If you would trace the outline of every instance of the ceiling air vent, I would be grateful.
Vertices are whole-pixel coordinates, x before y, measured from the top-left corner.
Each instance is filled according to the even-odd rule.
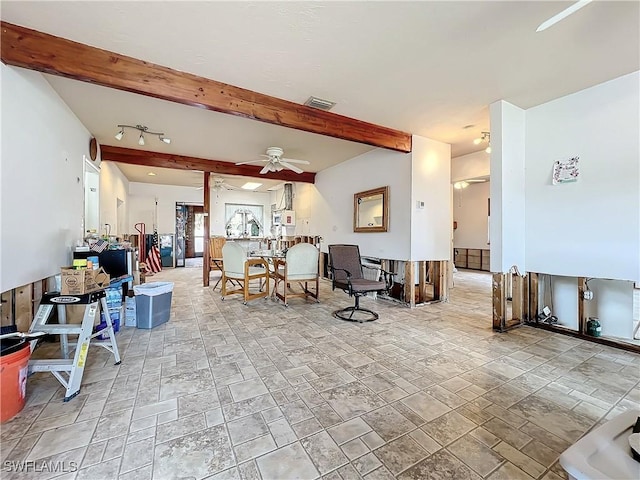
[[[322,110],[329,111],[336,103],[311,96],[304,104],[305,105]]]

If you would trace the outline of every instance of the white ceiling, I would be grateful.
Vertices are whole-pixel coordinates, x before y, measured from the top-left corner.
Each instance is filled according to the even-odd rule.
[[[202,189],[204,182],[204,173],[200,171],[189,171],[183,170],[179,171],[172,169],[126,164],[118,164],[120,169],[129,180],[133,182],[148,183],[166,185],[175,185]],[[262,184],[253,191],[262,192],[266,192],[272,189],[281,188],[284,182],[277,180],[268,179],[263,177],[242,177],[230,175],[218,174],[211,174],[210,181],[210,186],[213,187],[214,183],[214,178],[220,178],[224,179],[224,183],[240,189],[246,182],[253,182]],[[151,177],[149,173],[155,174]]]
[[[471,141],[489,127],[488,104],[503,99],[525,109],[640,69],[640,2],[595,1],[544,32],[535,33],[536,26],[574,2],[511,1],[431,2],[117,2],[113,1],[69,2],[2,1],[2,20],[302,104],[311,95],[337,102],[332,112],[450,143],[453,157],[479,150]],[[254,160],[269,146],[279,146],[285,149],[285,157],[309,160],[308,171],[318,171],[366,151],[371,147],[60,78],[47,76],[53,87],[101,143],[228,161]],[[145,147],[137,146],[135,132],[130,130],[120,144],[114,138],[119,123],[147,125],[151,130],[162,131],[173,140],[170,146],[149,138]]]

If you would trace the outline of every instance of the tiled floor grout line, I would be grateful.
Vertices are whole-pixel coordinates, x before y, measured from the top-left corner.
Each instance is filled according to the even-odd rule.
[[[145,352],[141,355],[134,347],[134,332],[123,338],[127,342],[121,347],[125,354],[131,349],[135,354],[133,358],[143,357],[140,369],[124,370],[113,378],[111,391],[107,395],[106,400],[113,393],[125,389],[132,376],[138,374],[131,415],[137,409],[172,399],[175,400],[174,420],[170,420],[169,424],[200,415],[205,419],[204,430],[194,430],[196,432],[209,430],[206,412],[180,414],[180,399],[194,395],[188,390],[178,390],[175,397],[166,391],[163,398],[163,381],[180,378],[186,364],[190,363],[197,372],[206,371],[212,383],[207,388],[215,389],[219,395],[221,390],[227,390],[231,403],[220,397],[219,407],[226,438],[231,439],[230,422],[247,417],[246,413],[233,420],[225,412],[225,405],[237,405],[235,392],[242,392],[244,387],[232,390],[230,386],[254,380],[265,386],[270,375],[280,374],[288,386],[272,388],[267,387],[265,396],[274,400],[282,419],[290,428],[308,421],[304,420],[292,424],[283,413],[283,406],[295,404],[302,406],[313,415],[307,420],[313,420],[320,429],[316,433],[304,433],[305,430],[295,430],[295,438],[278,447],[274,433],[263,414],[264,408],[257,413],[265,426],[267,435],[276,447],[272,450],[238,463],[236,448],[253,440],[249,439],[237,445],[230,444],[231,466],[219,471],[241,474],[241,466],[259,469],[257,460],[286,447],[296,444],[303,445],[302,441],[323,433],[328,434],[329,429],[346,423],[341,415],[321,393],[334,391],[351,382],[380,400],[382,407],[375,407],[350,419],[358,418],[368,426],[371,432],[375,432],[377,427],[367,423],[366,416],[389,407],[402,417],[409,413],[398,407],[405,405],[404,401],[418,394],[430,392],[446,404],[450,411],[427,421],[423,421],[398,436],[392,437],[373,449],[367,447],[367,452],[351,459],[347,456],[345,465],[357,471],[356,462],[368,454],[380,464],[370,471],[362,464],[367,476],[377,472],[387,475],[387,464],[384,456],[379,458],[373,452],[384,447],[390,448],[393,443],[402,438],[412,438],[411,434],[418,431],[424,432],[423,428],[444,416],[455,413],[465,419],[474,428],[444,443],[434,452],[425,449],[426,457],[402,464],[395,476],[413,475],[413,471],[436,453],[444,452],[456,459],[450,447],[493,419],[502,421],[495,411],[488,412],[484,409],[492,405],[506,412],[522,416],[509,408],[529,398],[534,398],[558,411],[572,410],[587,401],[576,396],[574,405],[547,400],[555,392],[567,389],[567,395],[574,391],[582,393],[570,386],[572,382],[561,382],[563,378],[571,379],[573,368],[584,365],[591,365],[600,360],[621,365],[617,372],[634,365],[633,358],[622,358],[614,351],[564,339],[558,336],[524,330],[502,337],[486,332],[486,326],[478,328],[472,326],[478,314],[471,312],[459,322],[454,312],[466,311],[467,306],[435,305],[433,310],[418,312],[407,309],[402,311],[393,306],[384,305],[381,301],[374,304],[386,312],[397,312],[398,318],[380,316],[382,321],[364,328],[343,326],[325,318],[333,307],[331,296],[326,294],[327,303],[314,310],[306,305],[302,308],[293,305],[286,309],[277,304],[240,307],[229,303],[231,299],[225,300],[225,305],[221,305],[214,298],[215,293],[208,290],[193,289],[189,290],[183,289],[183,293],[176,297],[176,321],[159,330],[149,332],[144,338],[146,345]],[[636,397],[629,396],[640,384],[636,381],[621,394],[618,390],[610,391],[606,384],[598,385],[594,380],[595,390],[602,390],[609,408],[601,415],[599,404],[591,404],[594,409],[590,414],[588,409],[574,412],[576,416],[591,424],[589,430],[618,408],[622,401],[637,403]],[[313,371],[295,377],[282,376],[282,372],[294,368],[316,364],[309,352],[326,343],[340,348],[328,356],[337,362],[327,370],[323,366],[320,376]],[[511,383],[522,377],[527,387],[521,390],[526,393],[524,398],[513,403],[498,404],[488,400],[492,391],[500,393],[499,388],[520,387],[519,383]],[[368,373],[362,377],[356,374],[358,367],[352,367],[349,362],[362,357],[370,359],[365,365],[378,365],[387,376],[379,377],[386,381],[388,385],[372,380],[381,373]],[[564,355],[569,355],[571,362],[569,367],[550,376],[547,383],[541,386],[536,386],[535,376],[539,376],[545,369],[535,370],[546,365],[548,369],[561,361]],[[149,404],[148,397],[141,406],[136,403],[143,390],[143,380],[147,374],[156,375],[157,401]],[[223,380],[228,377],[215,377],[213,358],[220,358],[221,362],[216,361],[216,365],[235,365],[239,372],[239,378],[229,383]],[[318,391],[312,382],[338,374],[329,372],[338,372],[355,377],[355,381],[340,377],[339,384]],[[314,408],[325,404],[340,419],[339,423],[325,427]],[[123,437],[124,444],[118,459],[117,472],[121,471],[128,446],[128,441],[135,432],[129,432],[132,418]],[[492,447],[486,446],[502,459],[499,464],[494,466],[484,474],[485,478],[512,463],[493,449],[501,442]],[[477,384],[475,379],[488,376],[491,388],[478,387],[481,394],[477,396],[478,390],[469,390],[464,397],[458,393]],[[161,475],[156,458],[152,451],[151,463],[129,470],[127,475],[136,470],[141,470],[150,465],[148,472],[152,475]],[[185,341],[187,345],[196,345],[205,356],[183,354],[181,346]],[[538,479],[550,473],[557,474],[557,459],[549,465],[540,465],[544,469],[540,475],[535,469]],[[91,416],[98,419],[119,412],[127,408],[121,404],[118,409],[104,413],[110,401],[105,401],[97,417]],[[539,462],[528,455],[527,446],[538,438],[532,435],[530,439],[519,448],[512,446],[515,450],[535,462]],[[158,445],[160,421],[160,415],[155,413],[152,445]],[[465,417],[473,411],[463,413],[459,410],[471,405],[485,412],[484,416]],[[60,400],[54,398],[46,402],[38,414],[29,423],[27,431],[43,413],[48,405]],[[516,431],[526,424],[551,434],[556,435],[523,417],[524,424],[519,427],[511,426]],[[530,368],[523,368],[525,354],[537,361],[544,360]],[[588,369],[582,369],[577,375],[590,379],[597,379]],[[402,395],[393,399],[383,394],[395,389],[401,389]],[[453,365],[458,372],[451,376],[443,373],[445,365]],[[260,342],[262,331],[268,331],[266,338],[274,337],[274,341]],[[334,473],[338,476],[342,467],[333,467],[322,475]],[[319,472],[316,461],[304,447],[300,447],[309,457]],[[27,455],[31,452],[43,435],[44,430],[33,443]],[[81,464],[88,453],[90,442],[84,448]],[[316,428],[311,423],[303,428],[311,432]],[[232,352],[237,347],[241,353],[221,354],[216,352]],[[431,378],[436,381],[431,383],[421,382],[422,378]],[[456,355],[464,355],[464,360],[460,362],[455,361]],[[321,403],[315,406],[314,396],[320,396]],[[216,350],[220,346],[232,346],[236,347],[224,350]],[[492,370],[496,365],[500,368],[494,377]],[[84,407],[90,401],[92,393],[88,393]],[[173,360],[165,361],[156,359],[171,356]],[[537,347],[537,352],[529,353],[529,348]],[[600,418],[594,419],[592,413],[600,413]],[[92,440],[98,427],[97,422],[92,433]],[[171,444],[175,440],[169,439],[162,444]],[[202,360],[206,360],[206,368],[197,368],[203,365]],[[180,319],[180,311],[185,311],[185,317]],[[518,371],[511,368],[523,370],[515,376],[510,376]],[[344,298],[337,296],[336,300],[339,304]],[[511,390],[516,398],[519,390]],[[506,442],[501,437],[491,434],[497,439]],[[432,371],[444,374],[432,376]],[[432,318],[436,320],[432,325],[428,320]],[[26,436],[24,431],[18,441]],[[283,319],[274,322],[274,317]],[[362,433],[353,440],[362,438]],[[105,448],[110,439],[105,439],[105,444]],[[337,449],[343,451],[344,444]],[[466,466],[473,471],[476,467]],[[421,318],[427,314],[427,321]],[[271,480],[263,475],[263,480]],[[456,384],[455,379],[463,380]],[[608,400],[615,397],[614,403]],[[308,328],[300,331],[307,324]],[[575,355],[570,355],[575,348]],[[545,353],[554,354],[546,357]],[[76,417],[82,413],[81,408]],[[386,387],[378,390],[381,385]]]

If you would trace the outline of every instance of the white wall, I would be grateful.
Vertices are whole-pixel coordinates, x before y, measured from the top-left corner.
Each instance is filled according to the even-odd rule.
[[[296,223],[295,234],[302,235],[323,236],[324,232],[320,230],[325,227],[314,216],[314,210],[318,210],[314,206],[313,202],[321,200],[318,191],[314,184],[302,183],[294,183],[294,206],[296,213]]]
[[[62,266],[68,265],[71,259],[71,249],[83,236],[83,156],[89,157],[89,141],[92,136],[39,73],[0,64],[2,123],[1,127],[0,196],[0,291],[4,291],[57,274]]]
[[[527,270],[561,275],[640,280],[640,73],[636,72],[533,108],[526,112],[526,258]],[[553,161],[580,156],[580,177],[577,183],[552,186],[551,179]]]
[[[490,175],[490,155],[483,150],[481,151],[453,158],[451,162],[451,181],[452,183],[473,178],[486,177]]]
[[[131,182],[129,188],[130,200],[129,217],[130,232],[134,234],[134,223],[145,223],[147,233],[152,233],[154,223],[158,223],[158,233],[175,233],[175,207],[177,202],[197,204],[203,204],[204,198],[203,190],[191,187],[160,185]],[[263,205],[266,226],[265,235],[268,235],[271,224],[270,213],[270,193],[230,190],[232,191],[211,191],[210,220],[210,229],[211,235],[225,235],[225,227],[224,209],[225,203],[233,203]],[[157,222],[156,219],[156,198],[158,203],[157,208]]]
[[[129,181],[114,162],[105,161],[100,164],[100,231],[101,234],[105,232],[105,225],[109,225],[111,235],[119,236],[128,233],[133,233],[125,227],[128,225],[127,211],[129,199],[128,200]],[[124,202],[123,208],[118,208],[119,201]],[[118,218],[124,215],[125,218]]]
[[[100,229],[100,171],[94,168],[92,163],[88,160],[85,160],[84,165],[84,193],[85,195],[84,200],[85,204],[84,209],[84,231],[89,232],[98,233]]]
[[[451,231],[452,227],[450,185],[450,145],[420,137],[413,136],[413,153],[407,155],[378,148],[318,173],[314,185],[297,183],[295,188],[294,203],[297,218],[296,233],[323,236],[323,252],[327,245],[339,243],[358,244],[362,255],[399,260],[448,260],[451,256]],[[378,233],[353,233],[353,198],[355,193],[380,187],[389,185],[389,231]],[[420,210],[416,206],[416,201],[425,201],[425,208]]]
[[[589,287],[593,292],[593,300],[585,302],[585,311],[588,317],[597,317],[601,323],[603,336],[612,336],[631,340],[634,326],[633,317],[633,282],[615,280],[595,279],[588,282]]]
[[[314,185],[305,186],[297,185],[294,207],[297,213],[296,218],[311,219],[308,228],[311,234],[323,236],[323,250],[326,251],[326,245],[339,243],[358,244],[362,255],[402,260],[410,259],[411,252],[411,235],[411,154],[404,154],[381,149],[376,149],[318,173]],[[389,185],[390,208],[389,223],[389,231],[378,233],[353,233],[353,199],[355,193],[379,187]]]
[[[574,330],[578,330],[578,285],[577,278],[573,277],[557,276],[551,277],[551,289],[552,293],[550,298],[552,299],[552,314],[558,318],[558,324]]]
[[[525,111],[505,101],[497,101],[490,106],[491,128],[491,145],[492,149],[490,175],[492,181],[490,187],[491,208],[490,231],[490,268],[492,272],[507,272],[513,266],[517,266],[520,271],[526,271],[525,258],[525,163]]]
[[[138,223],[145,223],[147,233],[153,233],[154,225],[157,225],[158,233],[175,233],[175,212],[176,202],[203,204],[203,191],[192,187],[161,185],[132,182],[129,185],[129,233],[136,233],[134,225]],[[157,200],[157,210],[155,204]]]
[[[457,228],[453,234],[455,248],[488,249],[488,211],[487,209],[490,192],[490,182],[483,183],[472,183],[463,189],[453,189],[453,218],[457,223]]]
[[[255,192],[243,190],[230,190],[218,192],[212,191],[211,198],[211,217],[210,230],[212,235],[226,235],[225,227],[226,223],[225,212],[225,203],[257,205],[262,205],[263,209],[264,217],[262,221],[264,229],[264,236],[270,235],[271,219],[271,212],[270,208],[271,200],[271,194],[268,192]]]
[[[411,214],[411,260],[451,260],[452,220],[450,205],[451,199],[451,145],[415,135],[412,137],[411,172],[411,179],[412,191],[410,202],[407,207]],[[424,208],[419,208],[416,202],[424,202]]]

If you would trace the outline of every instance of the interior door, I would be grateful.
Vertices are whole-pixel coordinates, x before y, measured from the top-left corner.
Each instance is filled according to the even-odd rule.
[[[186,229],[188,214],[188,209],[186,205],[182,203],[176,203],[176,229],[175,252],[175,261],[176,267],[185,267],[186,251]]]
[[[193,230],[194,252],[194,257],[203,257],[204,251],[204,213],[195,211],[194,216],[194,226]]]

